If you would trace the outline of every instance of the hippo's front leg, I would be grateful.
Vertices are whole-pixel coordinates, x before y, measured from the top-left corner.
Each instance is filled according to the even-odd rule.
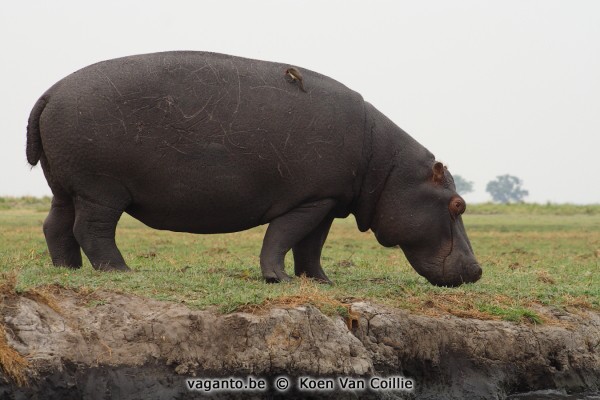
[[[300,276],[304,275],[323,283],[332,283],[323,271],[320,260],[323,246],[327,237],[333,221],[333,216],[326,216],[318,226],[303,239],[298,244],[294,245],[293,250],[295,275]]]
[[[325,199],[304,204],[276,218],[270,223],[265,236],[260,256],[261,269],[263,276],[268,283],[272,283],[291,280],[284,270],[284,259],[287,252],[321,224],[332,209],[335,203],[334,199]]]

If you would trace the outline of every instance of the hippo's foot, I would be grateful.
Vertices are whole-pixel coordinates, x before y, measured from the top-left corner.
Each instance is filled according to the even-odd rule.
[[[278,270],[272,270],[267,272],[263,271],[263,276],[266,282],[269,283],[273,283],[286,282],[291,281],[291,277],[282,270],[276,271]]]
[[[321,270],[321,274],[314,274],[304,273],[306,272],[300,273],[296,272],[296,276],[301,277],[305,277],[315,281],[322,284],[329,284],[333,285],[333,283]],[[320,269],[320,264],[319,267]]]
[[[53,265],[57,267],[62,267],[70,269],[79,269],[83,266],[81,264],[77,264],[63,261],[59,261],[57,262],[53,261]]]
[[[132,270],[125,264],[120,264],[102,263],[104,264],[93,265],[96,270],[108,272],[128,272]]]

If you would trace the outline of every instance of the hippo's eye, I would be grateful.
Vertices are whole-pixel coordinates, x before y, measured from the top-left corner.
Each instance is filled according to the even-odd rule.
[[[466,205],[463,199],[455,195],[450,201],[449,206],[449,210],[452,216],[456,217],[464,213],[466,209]]]

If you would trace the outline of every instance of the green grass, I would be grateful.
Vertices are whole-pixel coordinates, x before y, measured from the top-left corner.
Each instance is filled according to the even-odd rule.
[[[179,302],[198,308],[213,306],[224,312],[270,304],[302,302],[312,303],[329,312],[344,314],[343,303],[352,300],[367,300],[430,315],[449,313],[460,316],[491,318],[539,323],[549,319],[540,314],[540,305],[572,311],[582,309],[600,309],[600,206],[514,205],[507,206],[487,205],[471,206],[463,219],[484,273],[479,282],[452,289],[432,286],[412,269],[399,249],[387,249],[380,246],[372,234],[359,232],[352,217],[334,223],[323,253],[323,268],[336,285],[329,286],[298,280],[286,284],[268,285],[261,280],[258,257],[265,227],[228,235],[196,235],[153,230],[124,214],[117,230],[117,243],[133,273],[104,273],[93,270],[85,258],[84,267],[78,271],[52,267],[41,228],[50,203],[48,199],[4,199],[0,200],[0,280],[14,274],[17,278],[17,291],[22,292],[46,285],[57,285],[82,291],[107,290],[126,292],[157,299]],[[289,273],[293,270],[290,253],[286,262]]]
[[[51,198],[47,196],[39,198],[40,197],[25,196],[23,197],[0,197],[0,210],[6,210],[19,208],[20,209],[31,209],[39,211],[43,211],[47,212],[50,206]]]

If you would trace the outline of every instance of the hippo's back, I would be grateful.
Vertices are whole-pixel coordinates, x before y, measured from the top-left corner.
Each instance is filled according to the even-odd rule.
[[[95,199],[109,204],[113,197],[128,198],[126,211],[149,225],[157,228],[195,232],[225,232],[243,229],[266,222],[308,199],[334,197],[342,204],[350,202],[356,189],[356,176],[361,167],[364,124],[364,103],[359,95],[332,79],[311,71],[301,69],[305,92],[284,76],[288,65],[204,52],[168,52],[127,57],[97,63],[72,74],[56,84],[44,96],[46,104],[39,122],[41,141],[52,183],[71,194]],[[118,191],[118,196],[109,195],[113,189]]]

